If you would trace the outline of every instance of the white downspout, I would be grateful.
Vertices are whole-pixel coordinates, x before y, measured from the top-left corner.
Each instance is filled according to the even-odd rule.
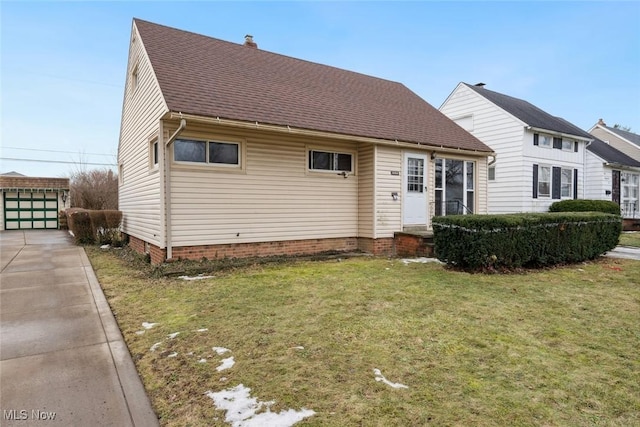
[[[167,259],[172,259],[172,236],[171,229],[172,231],[171,216],[171,198],[170,175],[170,163],[168,153],[168,149],[179,135],[186,127],[186,121],[183,117],[180,122],[178,129],[172,134],[164,145],[164,180],[165,184],[164,189],[164,200],[165,214],[166,222],[165,220],[166,255]]]

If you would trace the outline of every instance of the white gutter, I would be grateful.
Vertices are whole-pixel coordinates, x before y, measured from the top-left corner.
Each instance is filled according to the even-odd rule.
[[[165,218],[165,227],[166,259],[172,259],[172,239],[171,208],[170,163],[167,151],[179,135],[186,127],[186,119],[181,118],[179,127],[176,130],[169,138],[164,145],[163,153],[164,161],[164,196]]]
[[[211,124],[215,124],[246,129],[256,129],[275,132],[314,137],[318,137],[342,140],[353,142],[358,142],[414,149],[418,148],[456,154],[464,154],[476,156],[486,156],[493,155],[496,153],[474,150],[470,150],[425,144],[390,140],[367,137],[347,135],[328,132],[304,129],[287,126],[264,124],[257,122],[253,123],[242,121],[228,119],[204,117],[179,113],[170,113],[167,119],[187,119],[191,121]]]

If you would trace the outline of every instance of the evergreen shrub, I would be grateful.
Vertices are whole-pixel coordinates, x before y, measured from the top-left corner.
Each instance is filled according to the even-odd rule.
[[[435,249],[436,256],[442,261],[465,269],[536,267],[578,262],[595,258],[616,247],[622,228],[621,216],[595,212],[570,212],[568,213],[538,213],[495,215],[461,215],[434,217],[433,222]]]
[[[614,202],[605,200],[574,199],[570,200],[564,200],[553,203],[549,208],[549,212],[601,212],[616,215],[620,215],[621,213],[620,206]]]

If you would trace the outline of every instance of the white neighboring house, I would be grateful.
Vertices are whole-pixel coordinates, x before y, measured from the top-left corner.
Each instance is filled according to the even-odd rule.
[[[442,104],[440,111],[490,147],[496,152],[496,156],[490,164],[488,172],[488,213],[545,212],[553,202],[564,199],[584,198],[586,145],[595,137],[563,119],[552,115],[526,101],[486,89],[482,83],[475,85],[460,83]]]
[[[621,213],[624,218],[629,219],[640,218],[640,161],[634,159],[602,140],[596,139],[587,147],[586,168],[587,183],[585,197],[590,199],[609,200],[616,202],[621,208]]]

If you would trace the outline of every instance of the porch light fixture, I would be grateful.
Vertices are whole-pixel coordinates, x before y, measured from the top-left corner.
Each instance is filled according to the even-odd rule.
[[[432,159],[430,160],[435,160],[436,158],[436,152],[431,152],[430,158]]]
[[[63,200],[63,205],[67,206],[66,205],[66,203],[68,196],[67,191],[63,191],[61,196],[62,202]]]
[[[393,200],[396,201],[398,200],[398,192],[392,192],[391,195]]]

